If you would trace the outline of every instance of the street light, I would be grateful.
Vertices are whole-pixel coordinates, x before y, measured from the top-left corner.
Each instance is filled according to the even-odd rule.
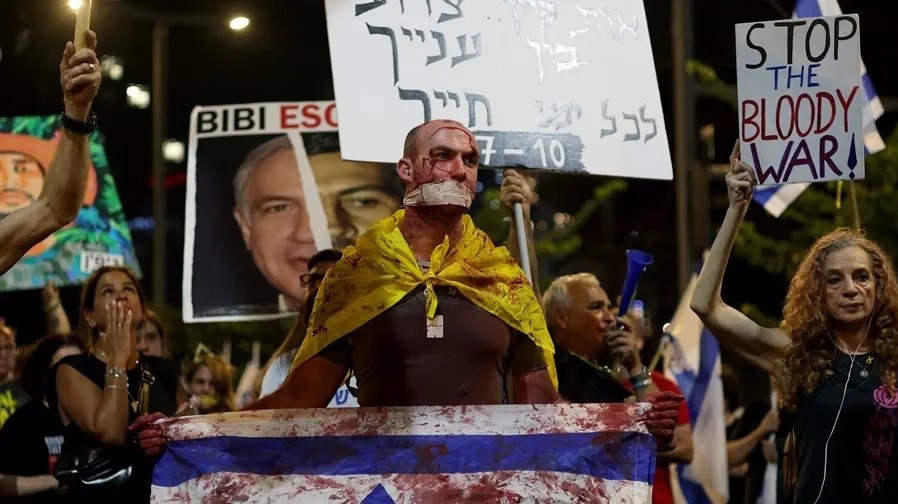
[[[230,29],[236,31],[240,31],[248,27],[251,21],[246,17],[242,16],[238,16],[231,19],[229,23]]]

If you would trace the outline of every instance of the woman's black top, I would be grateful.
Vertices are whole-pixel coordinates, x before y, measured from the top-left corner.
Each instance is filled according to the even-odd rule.
[[[826,376],[816,391],[801,398],[794,416],[798,477],[794,503],[842,504],[898,503],[898,453],[896,439],[898,432],[898,398],[887,391],[880,378],[878,358],[873,354],[857,355],[851,368],[851,357],[841,352],[837,352],[832,365],[832,373]]]
[[[177,393],[178,375],[176,366],[172,362],[156,357],[141,355],[138,366],[128,371],[129,405],[139,399],[142,370],[149,370],[156,379],[150,388],[148,413],[160,412],[166,415],[173,415],[177,409]],[[105,386],[106,364],[92,355],[83,354],[66,357],[50,370],[47,395],[48,403],[54,406],[54,410],[58,416],[58,396],[56,388],[56,373],[60,365],[68,365],[86,377],[102,390]],[[143,456],[130,435],[126,444],[134,462],[131,480],[122,493],[114,496],[118,499],[127,499],[127,502],[149,502],[153,462]],[[81,453],[88,449],[101,447],[102,444],[94,439],[72,421],[64,429],[63,455],[68,452]],[[135,421],[138,415],[136,410],[129,406],[129,424]]]

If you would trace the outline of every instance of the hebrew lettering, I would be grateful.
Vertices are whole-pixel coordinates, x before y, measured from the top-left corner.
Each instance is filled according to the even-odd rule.
[[[607,20],[609,27],[609,31],[612,35],[612,39],[617,39],[616,33],[614,29],[614,22],[610,12],[602,8],[596,10],[600,16]]]
[[[542,62],[542,48],[540,43],[532,41],[528,37],[527,42],[529,47],[535,49],[537,57],[539,72],[539,81],[541,85],[544,80],[544,74]]]
[[[367,23],[366,24],[369,34],[376,35],[383,35],[389,37],[391,43],[391,47],[393,60],[393,65],[394,85],[398,84],[399,76],[399,72],[398,51],[396,37],[393,29],[388,27],[383,27],[373,26]]]
[[[374,0],[368,3],[356,4],[355,9],[355,16],[359,16],[371,10],[382,6],[386,4],[386,0]]]
[[[466,35],[457,36],[457,40],[461,53],[459,56],[453,57],[451,61],[451,68],[465,61],[481,56],[481,34],[479,33],[472,36],[471,37],[475,53],[467,53]]]
[[[590,31],[589,18],[591,17],[595,19],[596,25],[598,25],[598,11],[593,9],[585,9],[579,6],[576,6],[581,15],[585,18],[585,22],[586,26],[581,29],[571,30],[568,37],[572,39],[582,34],[586,33]]]
[[[437,41],[439,51],[438,55],[429,56],[426,62],[426,66],[441,60],[446,57],[446,46],[445,37],[443,33],[435,31],[431,31],[431,35],[433,39]]]
[[[624,137],[624,141],[628,141],[639,140],[641,137],[639,123],[635,114],[631,114],[623,113],[622,116],[624,120],[632,120],[634,125],[636,129],[636,133],[626,133]]]
[[[638,39],[637,28],[637,17],[632,15],[632,26],[627,25],[621,15],[617,15],[617,20],[620,25],[619,32],[619,39],[623,40],[625,30],[632,34],[634,39]]]
[[[456,0],[453,4],[453,0],[444,0],[444,3],[455,9],[457,11],[454,13],[442,13],[438,19],[437,23],[442,23],[448,21],[454,20],[462,17],[461,2],[462,4],[463,0]]]
[[[429,96],[424,91],[418,90],[406,90],[399,87],[398,92],[400,100],[416,100],[420,101],[423,107],[423,115],[424,117],[423,122],[427,122],[431,120],[431,106]]]
[[[603,119],[611,121],[611,129],[605,129],[603,128],[600,132],[601,138],[604,138],[606,136],[611,135],[617,132],[616,118],[608,115],[608,106],[609,100],[607,99],[602,102],[602,115]]]
[[[576,114],[576,118],[580,118],[582,114],[581,107],[573,103],[569,103],[559,106],[557,103],[552,105],[553,114],[547,119],[539,124],[538,127],[543,128],[548,128],[554,121],[556,131],[573,123]]]
[[[563,54],[571,53],[571,57],[569,61],[564,62],[560,61],[556,61],[556,71],[560,73],[578,67],[585,65],[588,62],[578,60],[576,54],[576,48],[572,46],[555,45],[554,53],[557,57]]]
[[[476,117],[476,105],[478,101],[483,104],[486,110],[487,118],[487,125],[491,127],[492,123],[491,107],[488,99],[484,95],[480,94],[468,93],[466,91],[465,96],[468,102],[469,123],[467,127],[471,128],[475,127],[477,122]]]
[[[656,119],[652,118],[650,119],[646,119],[645,114],[645,105],[640,107],[640,118],[643,123],[652,125],[652,132],[644,137],[644,142],[648,142],[649,140],[657,135],[657,128]]]

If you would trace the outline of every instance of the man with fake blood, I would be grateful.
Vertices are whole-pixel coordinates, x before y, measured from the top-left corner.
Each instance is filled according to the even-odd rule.
[[[397,173],[406,186],[405,208],[376,224],[345,251],[341,260],[330,269],[317,295],[306,337],[296,357],[293,370],[281,388],[245,409],[326,407],[351,368],[357,377],[359,406],[494,405],[512,403],[540,404],[562,402],[558,393],[552,345],[538,299],[522,270],[504,247],[495,247],[485,233],[476,228],[468,214],[473,197],[480,157],[479,148],[472,132],[456,121],[434,120],[412,129],[406,138],[403,158],[397,164]],[[646,399],[654,404],[645,421],[661,447],[670,443],[682,395],[660,394]],[[140,433],[143,448],[151,454],[160,452],[164,444],[160,430],[150,426]],[[154,418],[148,417],[136,427],[141,428]]]

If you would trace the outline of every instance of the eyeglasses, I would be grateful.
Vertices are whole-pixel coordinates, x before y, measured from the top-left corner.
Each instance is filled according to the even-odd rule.
[[[324,275],[318,274],[307,273],[300,276],[300,282],[302,287],[306,288],[313,284],[318,285],[323,281]]]
[[[8,352],[13,354],[15,356],[18,352],[18,347],[14,345],[0,345],[0,353],[4,353]]]

